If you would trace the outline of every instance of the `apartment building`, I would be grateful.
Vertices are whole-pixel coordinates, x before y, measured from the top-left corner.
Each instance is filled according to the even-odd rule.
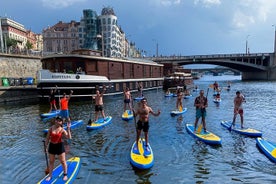
[[[0,51],[2,52],[19,54],[23,53],[27,50],[26,46],[27,42],[31,43],[33,47],[33,51],[38,49],[38,45],[37,34],[33,32],[30,30],[26,30],[23,25],[13,20],[6,17],[0,17]],[[11,48],[8,43],[7,44],[9,38],[10,39],[16,40],[17,43],[15,47]]]

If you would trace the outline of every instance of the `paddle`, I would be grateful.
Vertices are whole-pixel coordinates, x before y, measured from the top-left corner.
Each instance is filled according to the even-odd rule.
[[[48,159],[47,150],[45,142],[45,140],[43,140],[44,150],[46,162],[46,166],[47,166],[45,170],[45,173],[46,175],[49,174],[49,166]]]
[[[92,111],[90,111],[90,117],[87,124],[90,125],[92,124],[92,120],[91,119],[92,115]],[[91,103],[93,109],[93,100],[94,100],[92,95],[92,105]]]
[[[198,134],[202,131],[203,123],[202,119],[201,118],[201,122],[197,130],[197,134]],[[207,90],[206,99],[208,97],[209,87]],[[203,113],[203,109],[201,109],[202,112],[201,112],[203,116],[204,111]]]
[[[125,117],[129,116],[128,115],[127,109],[125,112],[124,110],[123,116]]]
[[[183,110],[183,108],[180,104],[179,108],[179,112],[182,112]]]

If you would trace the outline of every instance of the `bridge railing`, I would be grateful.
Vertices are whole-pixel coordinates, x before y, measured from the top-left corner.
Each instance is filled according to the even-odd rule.
[[[147,59],[154,60],[158,60],[179,59],[179,60],[183,59],[187,60],[194,59],[204,59],[225,58],[229,58],[246,57],[255,57],[270,56],[271,53],[257,53],[247,54],[240,53],[236,54],[221,54],[203,55],[199,55],[183,56],[179,55],[165,56],[151,57],[147,57]]]

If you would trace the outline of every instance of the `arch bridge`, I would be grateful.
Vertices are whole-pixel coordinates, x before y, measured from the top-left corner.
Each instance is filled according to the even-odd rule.
[[[275,53],[254,53],[250,54],[223,54],[203,55],[181,56],[166,56],[147,58],[164,65],[164,69],[168,68],[172,68],[176,66],[191,64],[210,64],[222,66],[234,69],[242,72],[242,80],[276,80],[276,72]]]

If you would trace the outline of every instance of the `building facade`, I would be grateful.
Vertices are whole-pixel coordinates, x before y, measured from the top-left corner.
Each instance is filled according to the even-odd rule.
[[[26,30],[23,25],[13,20],[6,17],[0,17],[0,51],[6,53],[16,53],[14,54],[28,53],[26,45],[28,41],[32,46],[31,50],[32,49],[37,49],[36,44],[37,46],[37,40],[38,42],[36,35],[38,35],[30,30]],[[16,45],[10,46],[9,44],[9,40],[14,40],[16,41]]]
[[[79,49],[79,43],[78,38],[79,40],[78,31],[78,27],[81,23],[74,21],[69,22],[71,23],[65,23],[61,21],[58,22],[58,23],[51,27],[49,27],[43,30],[42,34],[43,38],[43,48],[44,54],[51,53],[65,53],[63,54],[71,53],[71,51]]]
[[[122,29],[118,26],[117,17],[114,12],[113,8],[107,7],[102,9],[101,15],[97,15],[95,11],[88,9],[83,10],[83,16],[80,21],[81,22],[72,21],[69,23],[64,23],[60,20],[56,25],[47,28],[43,30],[43,48],[44,54],[57,53],[63,53],[65,54],[70,53],[75,50],[86,49],[96,51],[100,51],[102,56],[109,57],[119,58],[128,57],[137,57],[139,51],[135,50],[135,44],[131,44],[126,38],[125,34]]]

